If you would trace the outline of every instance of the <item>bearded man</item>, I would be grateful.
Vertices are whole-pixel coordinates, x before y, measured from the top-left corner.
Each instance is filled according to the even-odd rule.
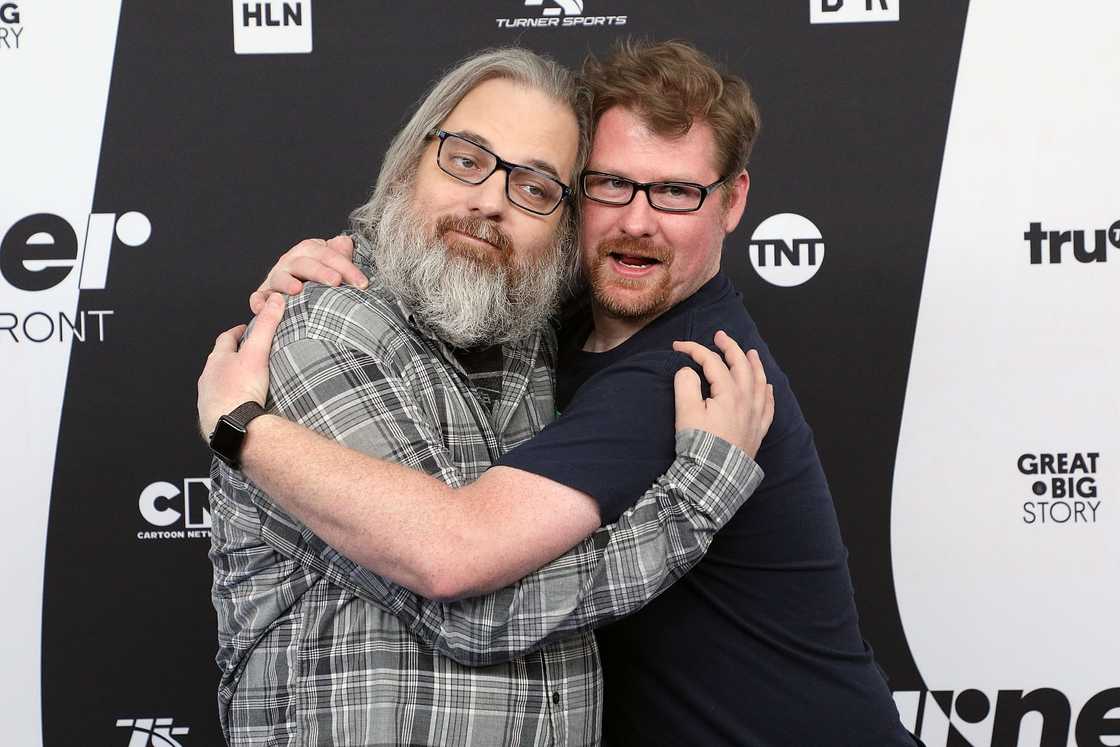
[[[712,398],[702,399],[699,378],[689,368],[678,376],[675,459],[649,489],[604,528],[597,498],[564,483],[511,467],[489,468],[552,421],[556,342],[547,322],[573,259],[571,187],[587,152],[575,86],[566,70],[524,50],[498,50],[465,61],[437,84],[390,146],[371,201],[354,213],[355,263],[372,278],[367,288],[310,286],[286,305],[272,298],[238,351],[242,327],[221,335],[200,382],[200,424],[218,458],[212,470],[214,601],[219,620],[219,716],[232,745],[596,744],[600,736],[602,689],[592,627],[633,612],[693,566],[763,476],[752,458],[774,412],[759,359],[721,338],[730,366],[699,345],[689,350],[712,383]],[[293,512],[291,479],[350,487],[361,480],[338,461],[338,453],[391,459],[393,471],[361,486],[369,492],[324,512]],[[270,371],[271,381],[224,388],[241,368]],[[303,467],[283,477],[274,462]],[[485,652],[471,644],[480,635],[489,641]]]

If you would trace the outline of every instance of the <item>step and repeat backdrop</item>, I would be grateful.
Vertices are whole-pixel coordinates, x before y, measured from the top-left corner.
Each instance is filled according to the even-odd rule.
[[[883,0],[489,0],[465,3],[319,0],[234,0],[230,3],[0,0],[0,377],[4,611],[0,618],[0,704],[6,745],[219,745],[216,713],[215,618],[210,602],[208,453],[194,431],[195,380],[216,333],[248,317],[247,296],[280,253],[302,238],[334,235],[372,187],[385,147],[427,85],[456,60],[480,48],[517,43],[574,65],[625,36],[688,39],[752,83],[764,115],[746,217],[725,245],[725,265],[793,383],[815,432],[845,532],[864,632],[889,675],[902,721],[932,747],[1120,745],[1120,430],[1118,326],[1120,319],[1120,6],[1115,1]]]

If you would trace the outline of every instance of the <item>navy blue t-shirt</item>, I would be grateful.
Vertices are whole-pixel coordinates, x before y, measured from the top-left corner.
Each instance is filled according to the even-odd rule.
[[[582,352],[591,324],[586,314],[566,325],[562,338],[556,399],[564,415],[532,440],[507,454],[499,464],[529,471],[586,492],[597,500],[604,523],[615,520],[669,467],[674,458],[673,374],[690,359],[671,350],[673,340],[694,340],[714,349],[714,333],[722,328],[746,350],[757,349],[775,393],[775,419],[756,457],[766,476],[756,492],[717,535],[704,559],[687,575],[640,612],[597,631],[605,680],[604,736],[607,744],[678,745],[914,745],[913,739],[903,730],[886,681],[860,631],[844,547],[831,497],[811,433],[791,389],[729,280],[721,272],[695,293],[609,352]]]

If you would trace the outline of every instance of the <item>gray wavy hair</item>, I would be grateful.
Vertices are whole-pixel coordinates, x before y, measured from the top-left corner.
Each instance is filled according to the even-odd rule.
[[[482,51],[467,58],[449,70],[430,90],[407,123],[395,137],[386,152],[377,182],[369,200],[350,214],[351,228],[376,246],[377,228],[391,195],[405,190],[412,182],[430,132],[439,127],[464,97],[479,84],[494,78],[507,79],[540,91],[572,108],[579,126],[579,139],[576,162],[568,181],[574,195],[578,194],[577,181],[586,161],[590,146],[589,122],[590,102],[587,93],[573,73],[552,59],[522,48],[506,47]],[[578,198],[573,198],[564,208],[560,231],[574,239],[566,243],[572,247],[572,264],[578,262],[578,251],[574,250],[578,233]]]

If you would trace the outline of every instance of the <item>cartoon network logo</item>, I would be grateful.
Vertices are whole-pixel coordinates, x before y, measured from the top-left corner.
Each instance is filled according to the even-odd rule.
[[[234,49],[236,54],[284,54],[312,52],[312,21],[311,0],[233,0],[233,15]]]
[[[810,24],[817,24],[879,22],[899,22],[899,0],[810,0]]]
[[[748,253],[752,265],[761,278],[772,284],[784,287],[790,287],[805,283],[817,273],[823,261],[825,253],[825,244],[821,231],[807,218],[793,213],[782,213],[770,217],[761,222],[753,233],[748,244]]]
[[[116,727],[131,729],[131,737],[126,747],[186,747],[175,737],[188,735],[191,728],[183,726],[174,726],[174,718],[123,718],[116,721]]]
[[[144,488],[139,495],[138,506],[140,515],[148,525],[157,529],[148,528],[137,532],[137,540],[164,540],[209,539],[212,524],[209,506],[210,478],[185,478],[181,487],[169,482],[157,481]]]
[[[18,50],[20,46],[20,41],[25,28],[21,25],[21,16],[19,4],[14,2],[0,3],[0,51],[7,50]]]
[[[84,241],[79,244],[77,231],[67,220],[55,214],[39,213],[20,219],[7,230],[0,242],[0,277],[13,288],[28,292],[44,291],[61,285],[78,266],[78,287],[82,290],[104,290],[107,286],[107,277],[114,239],[127,246],[138,247],[146,243],[151,235],[151,223],[145,214],[133,211],[120,214],[93,213],[89,216],[84,233]],[[43,343],[53,341],[105,341],[107,318],[115,313],[111,310],[78,310],[73,316],[65,311],[39,310],[23,314],[0,311],[0,341]]]
[[[627,22],[627,16],[603,16],[583,15],[584,5],[583,0],[523,0],[525,8],[541,8],[541,14],[537,16],[496,19],[498,28],[537,28],[615,26],[624,26]]]
[[[1072,736],[1079,747],[1120,745],[1120,687],[1107,689],[1092,695],[1075,712],[1068,697],[1058,689],[1043,687],[1032,690],[1001,690],[993,695],[973,688],[960,691],[895,691],[894,697],[903,725],[930,747],[1014,747],[1020,744],[1029,744],[1041,747],[1067,747]]]

